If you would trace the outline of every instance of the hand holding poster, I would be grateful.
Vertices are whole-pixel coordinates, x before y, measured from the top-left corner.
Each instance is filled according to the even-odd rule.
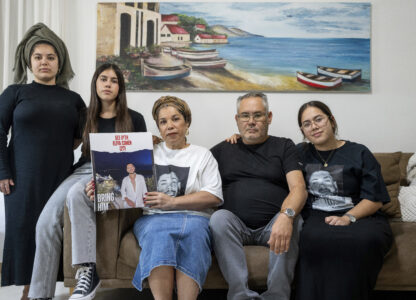
[[[91,156],[95,186],[95,200],[94,207],[95,211],[105,211],[115,209],[123,209],[143,207],[143,198],[146,192],[155,190],[153,155],[153,146],[151,133],[90,133]]]

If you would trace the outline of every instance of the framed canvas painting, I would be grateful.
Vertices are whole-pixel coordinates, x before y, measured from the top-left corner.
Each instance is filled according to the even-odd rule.
[[[113,3],[107,2],[97,5],[97,65],[107,62],[116,62],[123,71],[128,91],[173,91],[177,92],[212,91],[322,92],[371,92],[370,43],[371,3],[289,2],[122,2]]]

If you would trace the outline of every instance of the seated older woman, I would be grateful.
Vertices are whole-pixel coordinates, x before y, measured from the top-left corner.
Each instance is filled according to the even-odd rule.
[[[217,163],[210,151],[202,147],[194,145],[188,143],[186,137],[191,121],[191,112],[186,102],[176,97],[166,96],[157,100],[153,107],[152,113],[164,142],[154,146],[154,158],[158,191],[147,193],[144,199],[145,206],[144,215],[137,220],[134,226],[134,233],[142,249],[139,262],[132,284],[141,291],[143,279],[148,278],[150,288],[155,299],[171,299],[175,282],[179,299],[196,299],[202,287],[211,263],[211,243],[209,227],[209,218],[213,208],[223,203],[222,197],[221,180]]]

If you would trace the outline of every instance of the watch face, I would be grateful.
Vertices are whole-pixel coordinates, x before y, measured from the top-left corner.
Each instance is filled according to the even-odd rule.
[[[357,222],[356,221],[356,220],[355,216],[354,216],[350,214],[346,214],[349,218],[351,223]]]
[[[295,212],[294,210],[290,208],[286,208],[284,213],[290,217],[294,217],[295,216]]]

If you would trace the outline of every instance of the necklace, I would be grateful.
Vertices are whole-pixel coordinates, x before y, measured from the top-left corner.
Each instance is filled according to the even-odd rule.
[[[325,168],[328,167],[328,163],[330,160],[336,149],[336,148],[332,150],[331,151],[326,160],[323,159],[323,158],[315,147],[314,148],[316,152],[323,164],[323,165]]]

